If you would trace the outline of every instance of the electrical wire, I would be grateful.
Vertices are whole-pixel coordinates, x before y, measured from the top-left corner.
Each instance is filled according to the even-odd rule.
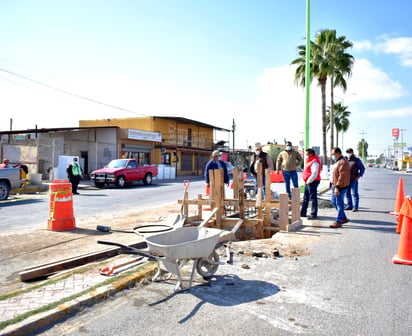
[[[4,72],[6,73],[36,84],[59,92],[80,99],[104,106],[115,109],[130,113],[136,114],[144,116],[148,116],[148,115],[123,108],[113,105],[102,102],[83,96],[63,90],[47,84],[30,78],[19,74],[17,73],[0,67],[0,71]]]

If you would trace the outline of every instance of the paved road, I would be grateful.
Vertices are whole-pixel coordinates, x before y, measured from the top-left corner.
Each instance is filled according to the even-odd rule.
[[[111,214],[116,213],[123,214],[128,212],[132,209],[136,211],[145,209],[158,207],[167,203],[174,203],[183,197],[184,186],[182,178],[174,180],[157,180],[151,186],[146,186],[139,184],[129,187],[121,188],[110,187],[106,189],[100,189],[93,187],[90,184],[82,183],[79,189],[80,195],[75,195],[73,201],[74,215],[76,219],[76,223],[81,223],[82,220],[97,215]],[[0,228],[1,234],[15,233],[17,231],[36,229],[46,227],[49,215],[50,201],[48,192],[38,193],[40,194],[28,195],[22,195],[10,196],[9,200],[0,203],[1,215]],[[204,184],[200,178],[196,177],[191,180],[189,191],[190,197],[196,198],[198,193],[202,193]]]
[[[323,208],[320,212],[321,220],[314,222],[305,222],[303,229],[293,234],[284,234],[284,244],[292,244],[304,237],[312,243],[305,246],[308,250],[308,255],[295,258],[249,258],[241,254],[235,255],[233,265],[226,264],[221,266],[210,284],[201,285],[202,279],[196,278],[195,286],[189,291],[174,293],[172,282],[151,283],[145,287],[132,289],[98,305],[90,308],[64,322],[44,331],[41,335],[150,335],[160,333],[164,335],[380,335],[412,335],[412,317],[410,308],[412,304],[412,267],[393,264],[391,260],[398,248],[399,235],[395,233],[396,221],[388,212],[393,211],[399,176],[404,177],[405,194],[412,194],[412,177],[383,169],[370,168],[360,183],[360,212],[347,214],[351,221],[341,229],[331,229],[327,226],[334,220],[335,210]]]
[[[96,188],[88,182],[83,182],[79,189],[80,195],[75,195],[73,201],[74,215],[76,219],[76,223],[80,223],[84,220],[97,215],[101,216],[115,213],[124,214],[128,213],[132,209],[135,211],[152,208],[156,208],[165,204],[176,203],[177,199],[182,199],[184,190],[184,186],[183,182],[185,178],[179,178],[174,180],[155,180],[152,185],[146,186],[140,183],[129,187],[121,188],[117,188],[113,186],[103,189]],[[0,202],[1,217],[0,226],[0,235],[15,233],[19,231],[35,229],[47,227],[47,223],[49,215],[50,201],[48,191],[36,194],[20,195],[13,195],[6,201]],[[198,194],[204,193],[204,182],[202,177],[186,177],[191,182],[188,190],[190,199],[196,199]],[[283,183],[280,184],[272,184],[272,189],[278,193],[286,191]],[[231,189],[226,186],[226,194],[231,195]]]

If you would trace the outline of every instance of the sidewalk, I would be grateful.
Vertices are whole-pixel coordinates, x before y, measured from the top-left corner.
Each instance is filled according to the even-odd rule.
[[[136,258],[136,256],[121,255],[99,263],[93,263],[77,269],[71,270],[66,274],[39,284],[29,285],[25,289],[16,291],[7,295],[0,296],[0,335],[25,335],[29,334],[53,324],[65,317],[75,313],[85,307],[104,300],[117,292],[134,286],[153,273],[156,268],[156,263],[150,263],[146,262],[116,275],[106,276],[100,274],[99,270],[108,267]],[[329,190],[329,180],[322,180],[319,190],[319,196]],[[84,183],[84,187],[92,185]]]

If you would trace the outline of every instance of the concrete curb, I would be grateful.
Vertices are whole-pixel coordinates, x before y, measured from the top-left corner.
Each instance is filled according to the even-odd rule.
[[[89,292],[48,311],[31,316],[21,322],[8,326],[0,331],[1,336],[14,336],[25,335],[36,332],[49,326],[68,316],[81,310],[82,308],[96,304],[105,300],[109,297],[126,288],[131,288],[148,276],[154,273],[157,268],[157,263],[150,263],[143,266],[138,272],[115,281],[108,285],[102,286],[90,291]]]

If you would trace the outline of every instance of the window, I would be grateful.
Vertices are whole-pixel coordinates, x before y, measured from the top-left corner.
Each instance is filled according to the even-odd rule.
[[[191,147],[192,145],[192,129],[190,128],[188,128],[187,144],[188,147]]]

